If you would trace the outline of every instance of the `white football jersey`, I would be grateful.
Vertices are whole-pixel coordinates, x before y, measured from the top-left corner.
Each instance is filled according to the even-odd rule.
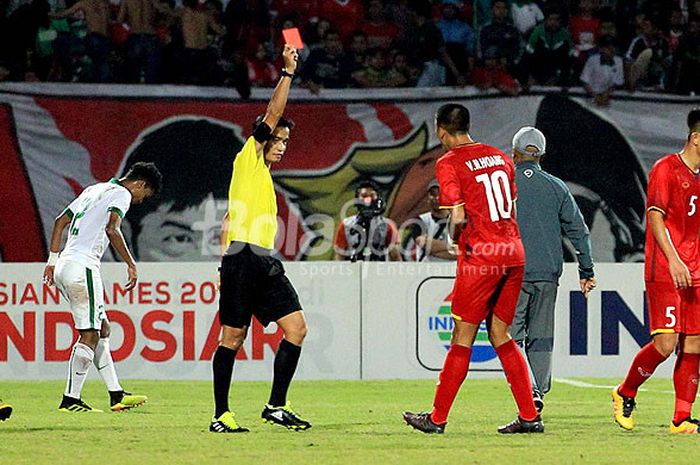
[[[123,218],[129,208],[132,198],[131,193],[116,180],[112,179],[108,182],[95,184],[86,188],[64,211],[71,219],[68,231],[68,237],[66,245],[60,255],[61,259],[76,261],[87,266],[98,267],[109,241],[105,230],[111,211],[115,212]]]

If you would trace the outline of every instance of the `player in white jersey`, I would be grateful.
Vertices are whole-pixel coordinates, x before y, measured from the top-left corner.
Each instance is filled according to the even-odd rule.
[[[59,410],[69,412],[100,412],[81,401],[81,390],[90,367],[94,363],[106,385],[110,395],[111,410],[118,411],[142,405],[148,398],[125,392],[119,383],[109,347],[110,328],[104,307],[103,286],[100,274],[100,259],[110,244],[128,267],[128,279],[125,290],[133,289],[137,280],[136,264],[125,242],[120,228],[122,219],[132,204],[138,204],[159,191],[161,184],[161,174],[153,163],[138,162],[134,164],[123,178],[89,186],[56,218],[51,238],[49,259],[44,272],[44,282],[50,285],[56,284],[62,295],[69,301],[75,326],[81,335],[71,351],[66,387]],[[68,228],[67,241],[63,251],[59,254],[63,233]]]

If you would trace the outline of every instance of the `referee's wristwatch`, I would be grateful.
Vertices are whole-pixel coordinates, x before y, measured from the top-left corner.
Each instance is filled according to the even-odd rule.
[[[284,77],[288,77],[293,80],[296,76],[296,75],[297,74],[288,72],[286,68],[282,68],[281,72],[281,76]]]

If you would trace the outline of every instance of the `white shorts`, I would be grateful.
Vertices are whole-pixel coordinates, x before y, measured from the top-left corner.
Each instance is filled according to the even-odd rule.
[[[55,267],[54,279],[57,287],[63,296],[69,301],[76,330],[101,329],[102,321],[106,319],[106,314],[104,305],[103,284],[99,268],[89,267],[74,261],[64,260],[59,259]]]

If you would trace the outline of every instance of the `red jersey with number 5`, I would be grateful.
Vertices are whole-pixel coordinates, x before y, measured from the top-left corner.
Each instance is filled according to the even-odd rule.
[[[696,174],[684,163],[679,154],[670,154],[657,161],[650,172],[647,193],[647,212],[654,210],[661,212],[672,243],[680,258],[690,271],[693,286],[700,286],[700,266],[699,247],[700,221],[700,176]],[[672,282],[667,259],[654,238],[651,229],[647,226],[645,250],[645,280],[652,282]]]
[[[436,165],[437,178],[440,186],[440,200],[441,208],[451,208],[463,205],[466,213],[466,224],[459,238],[460,256],[467,258],[472,264],[487,265],[519,266],[525,264],[525,255],[515,217],[514,202],[516,198],[515,171],[512,159],[494,147],[479,143],[474,143],[455,148],[439,159]]]

